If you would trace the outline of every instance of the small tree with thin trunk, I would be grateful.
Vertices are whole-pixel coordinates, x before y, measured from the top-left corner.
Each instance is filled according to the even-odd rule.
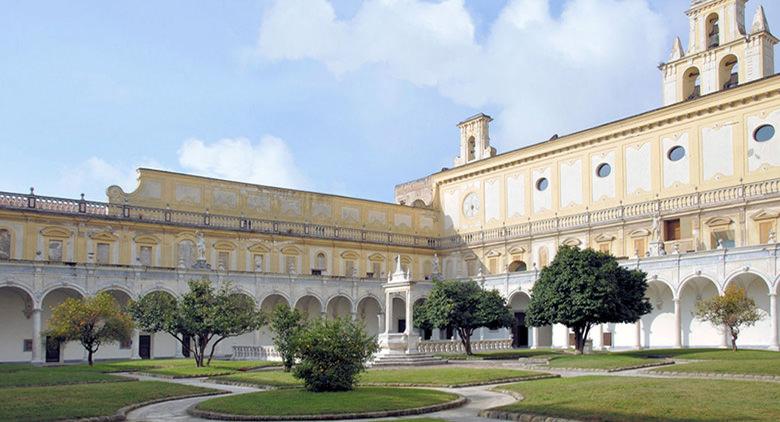
[[[635,323],[644,315],[651,311],[652,307],[645,295],[647,286],[645,273],[637,270],[629,270],[621,267],[613,256],[607,253],[563,245],[559,249],[554,260],[541,273],[533,288],[526,318],[527,323],[536,327],[555,324],[565,325],[573,331],[575,336],[575,350],[580,355],[583,351],[585,342],[593,325],[608,323]]]
[[[414,318],[415,326],[419,328],[438,328],[442,329],[449,326],[453,327],[457,332],[467,355],[472,355],[471,337],[477,328],[484,327],[492,329],[510,327],[512,323],[512,314],[503,297],[496,290],[483,290],[474,280],[464,281],[451,280],[437,282],[425,302],[414,308]]]
[[[208,366],[212,359],[217,345],[225,339],[249,333],[258,329],[265,324],[265,317],[250,297],[234,292],[226,282],[219,290],[214,289],[208,279],[189,281],[189,292],[177,299],[168,294],[160,292],[150,293],[131,305],[130,309],[139,326],[147,332],[166,332],[179,341],[186,350],[191,350],[197,367]],[[194,347],[190,347],[188,339],[192,340]]]
[[[701,320],[709,322],[718,327],[722,327],[731,336],[732,342],[732,350],[737,352],[737,341],[741,328],[752,326],[758,321],[763,318],[757,307],[753,299],[747,297],[745,290],[733,284],[727,288],[722,296],[715,296],[709,299],[698,301],[696,305],[696,317]]]
[[[298,309],[291,308],[285,304],[279,304],[270,316],[270,327],[274,334],[273,341],[277,351],[281,355],[284,367],[284,372],[289,372],[293,366],[298,343],[298,337],[306,325],[305,315]]]
[[[131,316],[123,310],[113,297],[108,292],[103,292],[93,297],[79,298],[69,298],[53,309],[52,316],[49,321],[49,329],[46,334],[59,342],[78,341],[87,350],[89,367],[93,365],[93,357],[102,344],[113,342],[126,342],[132,339],[133,321]]]

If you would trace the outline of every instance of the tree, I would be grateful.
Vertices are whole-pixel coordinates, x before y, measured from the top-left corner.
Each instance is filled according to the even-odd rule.
[[[437,281],[426,301],[414,309],[414,318],[415,326],[419,328],[444,328],[450,326],[457,331],[467,355],[472,355],[471,342],[471,337],[476,329],[483,327],[494,329],[512,326],[512,314],[503,297],[496,290],[484,290],[474,281]]]
[[[229,283],[225,283],[219,290],[215,290],[208,279],[189,281],[189,291],[178,300],[167,293],[157,292],[150,293],[131,305],[130,309],[139,326],[144,330],[150,332],[166,332],[182,344],[185,349],[193,352],[196,366],[202,367],[206,358],[206,350],[210,344],[210,349],[205,366],[209,365],[212,359],[217,345],[225,339],[255,331],[264,325],[265,317],[250,297],[232,291]],[[192,348],[186,339],[190,339],[195,343]]]
[[[745,290],[732,284],[725,291],[723,296],[715,296],[709,299],[698,301],[696,305],[696,317],[704,321],[707,321],[716,326],[723,327],[731,337],[732,341],[732,350],[737,351],[737,340],[742,326],[747,327],[752,326],[758,321],[763,319],[753,299],[747,297]]]
[[[130,341],[132,337],[133,325],[132,317],[124,311],[112,296],[105,291],[93,297],[81,298],[69,298],[53,309],[46,335],[60,342],[77,341],[87,350],[89,367],[93,365],[93,357],[103,343]]]
[[[345,391],[353,389],[356,381],[356,376],[366,369],[366,365],[371,356],[378,351],[378,345],[374,337],[367,334],[361,325],[348,319],[326,320],[321,318],[314,321],[304,328],[298,337],[296,356],[300,362],[293,368],[293,375],[297,378],[302,379],[307,390],[316,392],[327,391]]]
[[[533,287],[526,322],[532,326],[542,326],[556,324],[562,324],[573,330],[575,337],[575,350],[581,354],[592,326],[604,323],[634,323],[653,309],[645,295],[647,286],[645,273],[637,270],[630,270],[620,267],[616,259],[608,253],[564,245],[560,247],[555,258],[550,265],[542,270],[538,280]]]
[[[270,318],[270,327],[274,334],[273,341],[277,351],[281,355],[285,372],[289,372],[293,365],[295,356],[297,349],[297,340],[301,332],[306,326],[305,315],[297,309],[291,308],[284,304],[280,304],[274,310]]]

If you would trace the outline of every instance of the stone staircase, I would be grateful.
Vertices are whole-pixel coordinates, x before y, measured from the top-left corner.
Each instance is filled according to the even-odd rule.
[[[442,365],[448,363],[448,361],[430,354],[424,353],[405,354],[395,353],[390,354],[381,354],[376,357],[371,364],[372,367],[384,367],[407,366],[419,366]]]

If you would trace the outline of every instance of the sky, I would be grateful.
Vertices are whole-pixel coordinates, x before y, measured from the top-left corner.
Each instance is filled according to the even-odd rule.
[[[676,34],[687,44],[688,21],[684,13],[688,0],[260,0],[216,0],[193,3],[189,1],[52,1],[0,2],[0,192],[27,192],[31,186],[41,195],[104,200],[106,187],[116,184],[132,192],[138,166],[392,202],[394,186],[450,167],[460,145],[456,123],[480,111],[492,116],[491,142],[500,153],[659,107],[661,103],[661,76],[656,66],[667,58]],[[764,0],[770,28],[780,30],[780,6]],[[746,15],[748,27],[759,1],[750,1]]]

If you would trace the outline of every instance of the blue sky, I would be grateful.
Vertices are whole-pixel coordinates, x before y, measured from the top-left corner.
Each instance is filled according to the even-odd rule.
[[[394,185],[450,166],[458,148],[457,121],[479,111],[493,115],[492,142],[501,152],[656,107],[660,104],[660,76],[655,66],[666,58],[676,33],[687,39],[686,1],[600,0],[447,0],[442,2],[410,0],[305,0],[259,1],[225,0],[196,3],[181,1],[150,2],[60,1],[15,2],[0,11],[0,142],[4,166],[0,167],[0,190],[23,192],[33,185],[41,195],[76,197],[84,191],[90,199],[103,200],[106,186],[115,183],[132,190],[136,166],[143,166],[390,201]],[[780,28],[780,9],[764,1],[771,28]],[[760,2],[753,1],[748,4],[748,22]]]

